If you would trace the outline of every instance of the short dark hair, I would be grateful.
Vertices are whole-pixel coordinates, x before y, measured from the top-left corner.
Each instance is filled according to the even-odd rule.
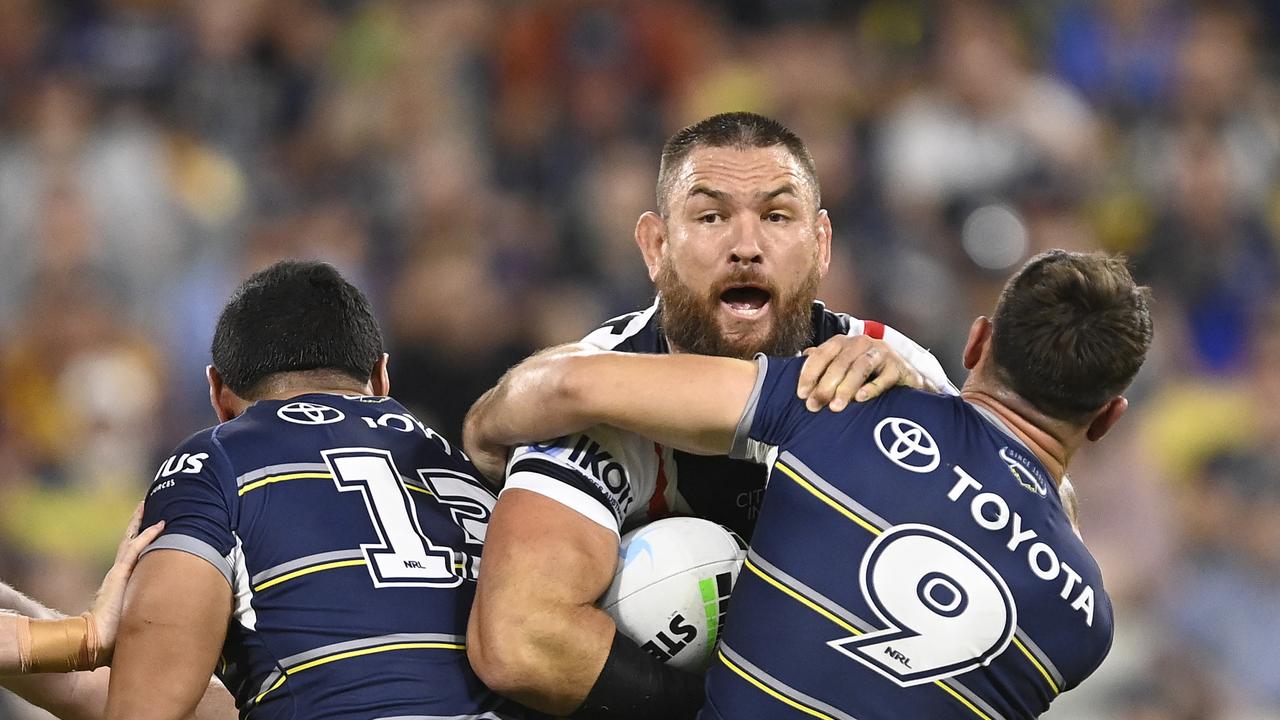
[[[213,363],[227,387],[244,399],[254,399],[267,380],[280,373],[321,370],[334,372],[362,383],[368,381],[383,351],[382,335],[367,298],[331,265],[313,261],[280,261],[252,275],[235,291],[218,318],[211,349]]]
[[[656,191],[657,206],[663,217],[667,216],[670,194],[677,170],[692,151],[701,147],[732,147],[739,150],[783,146],[796,158],[812,187],[815,199],[820,203],[820,190],[813,158],[804,142],[792,131],[780,122],[758,114],[740,111],[714,115],[677,131],[665,144],[662,151]]]
[[[1142,365],[1153,338],[1149,288],[1136,285],[1122,258],[1101,253],[1082,253],[1053,250],[1034,257],[1004,286],[993,317],[992,355],[999,378],[1019,395],[1050,417],[1073,422],[1083,421],[1127,388]]]

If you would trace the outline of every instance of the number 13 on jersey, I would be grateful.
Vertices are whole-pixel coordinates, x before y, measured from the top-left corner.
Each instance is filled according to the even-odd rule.
[[[449,548],[435,545],[423,532],[413,503],[389,452],[370,448],[353,448],[323,451],[323,456],[330,468],[339,492],[361,492],[380,541],[361,545],[376,587],[397,586],[453,587],[461,583],[463,579],[452,571],[453,551]]]
[[[893,526],[874,540],[863,559],[860,574],[862,590],[870,606],[888,628],[828,643],[831,647],[868,666],[902,686],[911,686],[957,675],[990,662],[1008,647],[1017,625],[1016,606],[1007,584],[983,558],[957,538],[936,528],[918,523]]]

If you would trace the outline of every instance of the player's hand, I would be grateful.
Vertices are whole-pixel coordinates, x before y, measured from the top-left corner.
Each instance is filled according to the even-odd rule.
[[[925,377],[884,341],[860,335],[856,336],[835,336],[818,346],[804,350],[806,359],[800,375],[797,391],[798,397],[805,400],[807,409],[815,412],[826,406],[835,412],[841,411],[852,401],[864,402],[876,397],[895,385],[937,390]]]
[[[103,650],[103,656],[109,659],[113,648],[122,611],[126,586],[143,550],[155,540],[163,529],[164,521],[159,522],[139,533],[144,505],[139,503],[130,520],[125,535],[118,548],[114,564],[107,574],[99,590],[91,610],[98,635],[98,640]]]

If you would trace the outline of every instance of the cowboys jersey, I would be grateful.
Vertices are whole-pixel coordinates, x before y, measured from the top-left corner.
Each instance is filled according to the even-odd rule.
[[[756,384],[734,440],[732,456],[771,463],[771,476],[753,541],[732,596],[732,616],[708,675],[703,720],[898,719],[1010,720],[1040,716],[1057,695],[1078,685],[1097,668],[1111,647],[1113,616],[1098,566],[1072,527],[1051,477],[1033,453],[992,413],[957,397],[899,388],[839,413],[808,411],[794,393],[802,360],[762,358]]]
[[[508,466],[505,487],[534,491],[564,504],[617,533],[669,515],[692,515],[722,524],[749,540],[764,491],[765,473],[761,467],[740,460],[695,455],[664,447],[640,436],[599,425],[584,433],[515,449]],[[952,393],[956,392],[935,357],[894,328],[827,310],[819,301],[812,308],[813,346],[839,335],[864,335],[885,341],[932,382]],[[670,348],[660,324],[658,300],[649,308],[610,320],[583,340],[604,350],[640,353],[669,353]]]
[[[224,576],[234,592],[234,608],[217,674],[234,696],[242,717],[365,720],[373,718],[514,718],[523,716],[485,688],[471,670],[465,654],[466,629],[488,517],[495,500],[461,450],[427,428],[391,398],[310,394],[283,401],[258,401],[238,418],[198,433],[180,446],[158,471],[146,500],[144,523],[167,522],[162,534],[145,552],[168,548],[204,558]]]

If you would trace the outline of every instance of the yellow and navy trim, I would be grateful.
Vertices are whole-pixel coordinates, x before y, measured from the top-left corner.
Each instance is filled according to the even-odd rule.
[[[302,672],[328,664],[379,653],[412,650],[433,650],[466,651],[465,637],[456,635],[427,633],[401,633],[354,640],[324,646],[290,656],[280,661],[276,670],[269,674],[254,697],[247,705],[246,710],[260,703],[263,699],[286,683],[289,678]]]

